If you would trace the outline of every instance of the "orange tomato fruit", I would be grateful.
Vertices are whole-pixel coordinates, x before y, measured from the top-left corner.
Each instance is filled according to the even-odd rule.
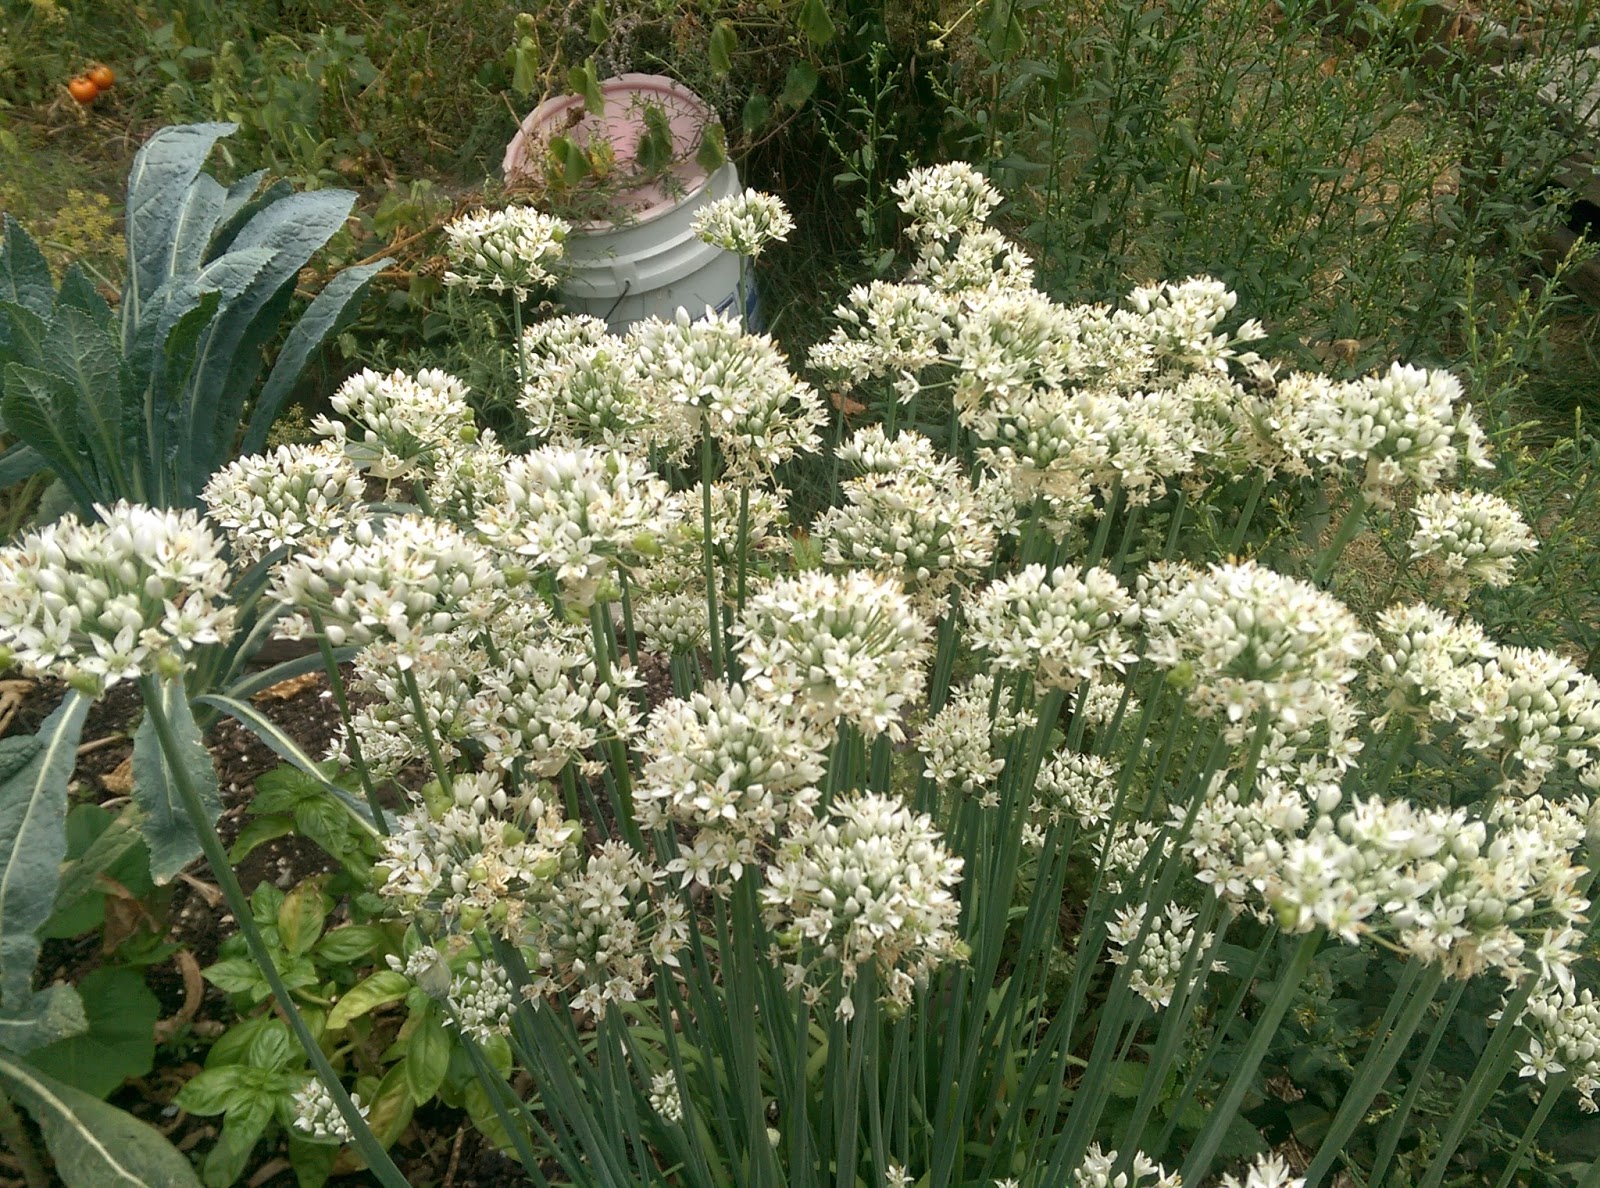
[[[114,72],[107,66],[103,64],[97,64],[87,72],[86,77],[93,82],[98,90],[103,91],[112,87],[116,80]]]
[[[74,99],[81,104],[87,104],[93,101],[99,93],[99,88],[91,78],[82,76],[71,79],[67,84],[69,92]]]

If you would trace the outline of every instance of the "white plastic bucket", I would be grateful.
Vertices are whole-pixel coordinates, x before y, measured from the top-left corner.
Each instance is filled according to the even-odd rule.
[[[584,145],[602,137],[609,139],[618,169],[630,166],[642,129],[642,105],[659,106],[669,118],[677,161],[667,178],[609,195],[629,216],[626,220],[593,222],[576,225],[565,241],[564,279],[558,288],[565,306],[603,319],[616,334],[652,315],[672,319],[681,307],[692,317],[704,316],[708,308],[726,313],[738,304],[739,257],[695,238],[690,227],[696,211],[705,204],[738,192],[741,184],[731,161],[708,176],[693,158],[703,130],[716,118],[704,101],[673,80],[657,75],[625,74],[600,83],[606,102],[603,117],[586,113],[580,96],[567,96],[541,103],[525,120],[505,154],[504,173],[509,182],[531,174],[530,157],[541,157],[552,134],[557,130]],[[746,324],[759,324],[752,279],[747,284]]]

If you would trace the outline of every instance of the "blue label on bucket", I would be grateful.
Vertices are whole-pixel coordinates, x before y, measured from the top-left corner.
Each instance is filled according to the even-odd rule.
[[[747,331],[760,332],[764,327],[760,311],[759,294],[756,286],[752,283],[748,288],[745,306],[744,326]],[[714,308],[714,312],[720,316],[729,313],[737,304],[737,291],[730,294]]]

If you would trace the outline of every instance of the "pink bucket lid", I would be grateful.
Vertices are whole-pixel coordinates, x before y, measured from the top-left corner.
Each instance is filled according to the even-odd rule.
[[[618,191],[610,197],[639,223],[659,216],[700,191],[709,175],[694,159],[704,128],[717,117],[699,96],[667,76],[629,73],[602,80],[599,88],[606,102],[603,116],[589,114],[580,95],[561,96],[543,102],[528,115],[507,148],[502,169],[508,183],[535,176],[530,160],[539,160],[553,134],[565,134],[585,146],[602,137],[610,142],[618,170],[630,169],[644,126],[643,105],[654,104],[667,114],[678,160],[669,171],[670,184],[665,178]],[[605,229],[612,224],[604,221],[587,224],[590,230]]]

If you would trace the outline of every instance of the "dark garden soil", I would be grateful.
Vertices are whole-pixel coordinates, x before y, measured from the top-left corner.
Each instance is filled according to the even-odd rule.
[[[222,1118],[192,1116],[170,1103],[184,1083],[200,1069],[208,1044],[239,1018],[226,996],[201,978],[201,969],[215,960],[219,944],[235,931],[234,921],[202,860],[158,893],[155,904],[108,898],[107,929],[71,940],[45,942],[37,983],[77,982],[103,962],[103,945],[145,929],[178,946],[172,957],[145,971],[145,980],[161,1006],[155,1070],[122,1086],[109,1100],[159,1128],[180,1150],[203,1154],[215,1140]],[[392,1153],[409,1181],[420,1188],[496,1188],[527,1183],[521,1167],[484,1143],[462,1114],[433,1103],[419,1111]],[[73,803],[94,802],[114,811],[128,799],[131,738],[141,713],[137,687],[124,682],[91,708],[72,786]],[[272,752],[232,720],[222,720],[207,736],[218,774],[224,811],[218,830],[229,844],[244,825],[257,777],[281,763]],[[313,756],[325,753],[334,733],[338,715],[322,675],[288,681],[256,697],[257,705]],[[333,860],[311,841],[292,835],[261,845],[237,869],[246,893],[266,879],[285,891],[306,877],[336,868]],[[0,690],[0,735],[33,732],[61,700],[64,686],[52,681],[4,681]],[[240,1183],[251,1188],[289,1188],[297,1182],[284,1154],[281,1134],[276,1143],[261,1145]],[[0,1149],[0,1188],[24,1185],[16,1160]],[[373,1182],[368,1172],[359,1172],[332,1182],[362,1184]]]

